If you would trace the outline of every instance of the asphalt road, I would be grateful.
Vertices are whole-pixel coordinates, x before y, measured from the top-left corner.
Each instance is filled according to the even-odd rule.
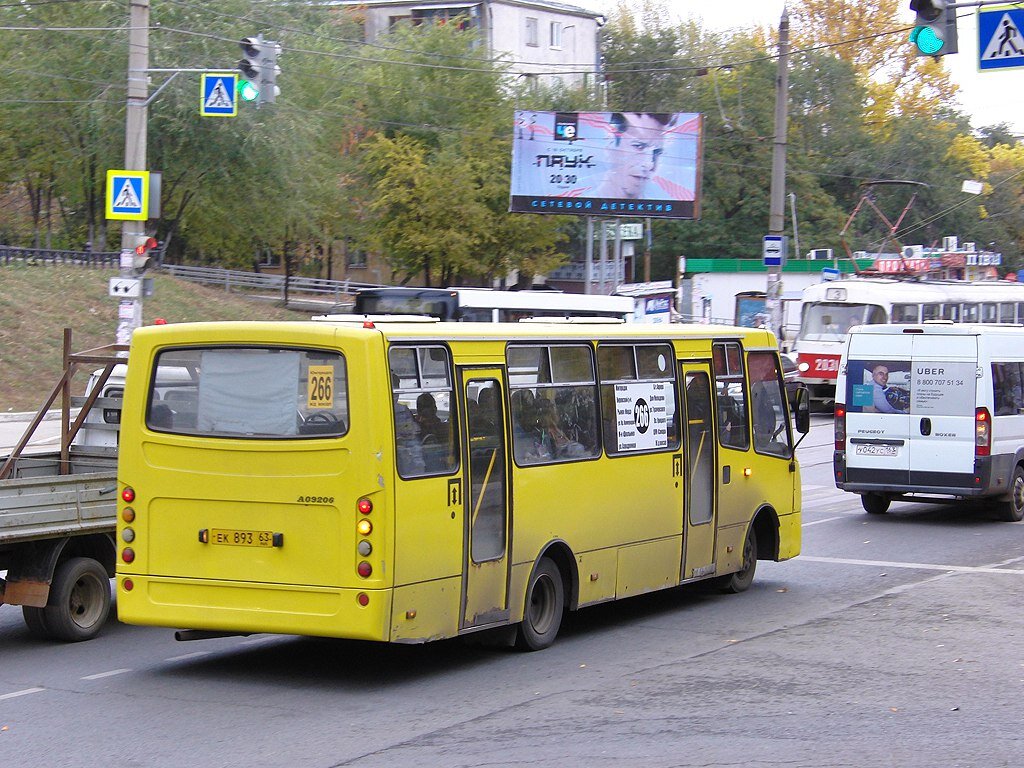
[[[572,616],[553,648],[534,654],[470,647],[456,640],[415,647],[271,636],[175,643],[169,630],[129,627],[112,620],[99,639],[78,645],[51,644],[30,639],[17,608],[0,607],[0,766],[188,766],[304,766],[645,766],[1016,766],[1024,755],[1024,657],[1024,617],[1019,607],[1024,585],[1024,524],[999,523],[979,512],[916,504],[895,504],[887,516],[864,515],[857,498],[831,486],[831,421],[815,415],[815,428],[800,449],[805,490],[803,555],[787,563],[760,563],[753,588],[731,597],[693,586],[591,608]]]

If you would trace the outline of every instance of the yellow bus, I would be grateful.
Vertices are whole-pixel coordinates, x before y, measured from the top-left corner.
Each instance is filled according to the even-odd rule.
[[[553,643],[565,611],[706,579],[715,579],[723,591],[742,592],[753,579],[757,559],[787,560],[800,550],[800,477],[793,432],[808,432],[807,404],[799,397],[793,430],[775,338],[765,330],[729,327],[556,322],[474,324],[361,319],[294,323],[200,323],[139,328],[134,334],[128,361],[118,466],[117,607],[122,622],[180,628],[180,640],[227,634],[277,633],[416,643],[508,626],[520,647],[535,651]]]

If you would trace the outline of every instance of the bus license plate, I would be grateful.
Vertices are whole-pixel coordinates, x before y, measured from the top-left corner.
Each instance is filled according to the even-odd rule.
[[[263,531],[228,529],[211,529],[211,540],[213,544],[223,545],[257,547],[265,547],[269,548],[273,546],[273,533],[269,531]]]
[[[899,452],[899,447],[894,445],[881,445],[864,444],[855,446],[855,455],[883,456],[897,456]]]

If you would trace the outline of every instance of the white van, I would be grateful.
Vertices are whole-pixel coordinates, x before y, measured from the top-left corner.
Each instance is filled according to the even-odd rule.
[[[985,498],[1005,521],[1021,521],[1024,511],[1024,326],[938,323],[858,326],[850,333],[842,355],[836,389],[834,470],[837,488],[860,494],[864,510],[875,515],[886,512],[892,500],[948,502]]]

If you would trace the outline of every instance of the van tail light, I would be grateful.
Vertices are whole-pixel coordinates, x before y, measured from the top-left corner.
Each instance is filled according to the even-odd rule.
[[[846,436],[846,411],[845,404],[836,403],[834,409],[834,436],[835,444],[834,446],[836,451],[841,451],[845,450]]]
[[[979,457],[986,457],[990,455],[991,447],[991,419],[989,411],[983,407],[976,408],[975,423],[975,455]]]

